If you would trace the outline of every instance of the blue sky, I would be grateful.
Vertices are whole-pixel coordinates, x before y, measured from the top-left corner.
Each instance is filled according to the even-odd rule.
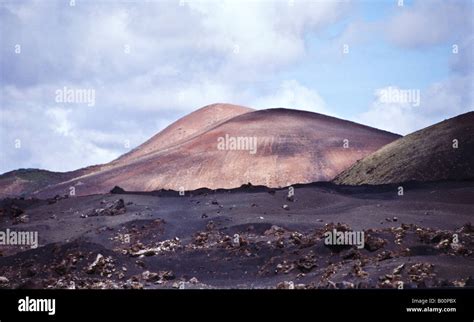
[[[0,86],[1,90],[0,173],[19,168],[40,168],[64,172],[89,165],[108,162],[143,142],[172,122],[200,107],[217,102],[227,102],[257,108],[288,107],[327,114],[402,134],[406,134],[453,116],[473,110],[473,0],[440,1],[436,0],[404,1],[401,7],[398,0],[336,1],[325,0],[235,1],[100,1],[74,0],[73,5],[68,1],[18,1],[0,0]],[[57,102],[55,92],[64,88],[82,90],[94,90],[96,104],[89,106],[83,102]],[[388,88],[420,92],[420,103],[380,99]]]

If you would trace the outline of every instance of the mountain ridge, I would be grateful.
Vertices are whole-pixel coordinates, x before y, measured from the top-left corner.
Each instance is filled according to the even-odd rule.
[[[264,185],[271,188],[318,181],[328,181],[358,160],[401,137],[395,134],[353,122],[317,113],[283,108],[256,110],[236,105],[219,103],[203,107],[181,118],[153,136],[138,147],[128,152],[109,163],[96,166],[87,171],[76,170],[77,176],[69,176],[62,182],[53,182],[47,186],[37,189],[31,194],[38,197],[47,197],[69,193],[69,188],[73,186],[77,195],[83,195],[108,192],[116,185],[128,190],[141,191],[150,191],[159,189],[190,190],[202,188],[217,189],[235,188],[243,184]],[[255,138],[255,155],[246,150],[220,150],[217,145],[219,139],[225,137]],[[347,139],[347,147],[343,146]]]

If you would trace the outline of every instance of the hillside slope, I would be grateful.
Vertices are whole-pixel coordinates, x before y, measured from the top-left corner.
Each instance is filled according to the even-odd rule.
[[[354,165],[337,176],[334,181],[335,183],[348,185],[397,183],[409,181],[465,180],[474,178],[474,112],[469,112],[441,122],[403,137],[383,147]],[[458,148],[455,147],[456,139]]]

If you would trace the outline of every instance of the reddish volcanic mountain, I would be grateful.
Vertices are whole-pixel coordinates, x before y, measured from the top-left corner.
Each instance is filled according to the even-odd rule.
[[[36,195],[43,197],[69,193],[69,187],[74,186],[77,195],[83,195],[107,192],[116,185],[130,191],[148,191],[160,189],[192,190],[204,187],[213,189],[220,188],[235,188],[247,183],[277,187],[300,183],[330,180],[339,173],[361,159],[385,145],[399,138],[397,135],[355,123],[315,113],[280,108],[256,111],[245,107],[225,104],[215,104],[200,109],[179,120],[140,146],[110,163],[97,167],[96,170],[60,183],[56,183],[38,190]]]
[[[254,111],[253,109],[241,106],[229,104],[213,104],[204,107],[185,116],[172,124],[135,149],[123,155],[111,163],[111,165],[123,165],[132,160],[135,160],[147,154],[162,150],[174,146],[199,135],[219,124],[236,116],[249,112]]]

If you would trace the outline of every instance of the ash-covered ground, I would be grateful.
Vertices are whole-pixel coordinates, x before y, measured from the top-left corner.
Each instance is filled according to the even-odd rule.
[[[474,286],[474,229],[471,224],[474,213],[474,181],[414,184],[404,184],[404,195],[399,195],[397,185],[346,187],[327,184],[294,185],[294,196],[288,197],[289,190],[247,186],[232,190],[186,192],[184,197],[173,191],[162,191],[150,193],[115,193],[76,197],[58,197],[46,200],[32,199],[5,199],[0,202],[0,232],[13,231],[38,232],[39,244],[36,249],[26,245],[0,245],[0,288],[119,288],[147,289],[178,288],[409,288],[468,287]],[[324,232],[333,231],[364,231],[364,247],[326,245]]]

